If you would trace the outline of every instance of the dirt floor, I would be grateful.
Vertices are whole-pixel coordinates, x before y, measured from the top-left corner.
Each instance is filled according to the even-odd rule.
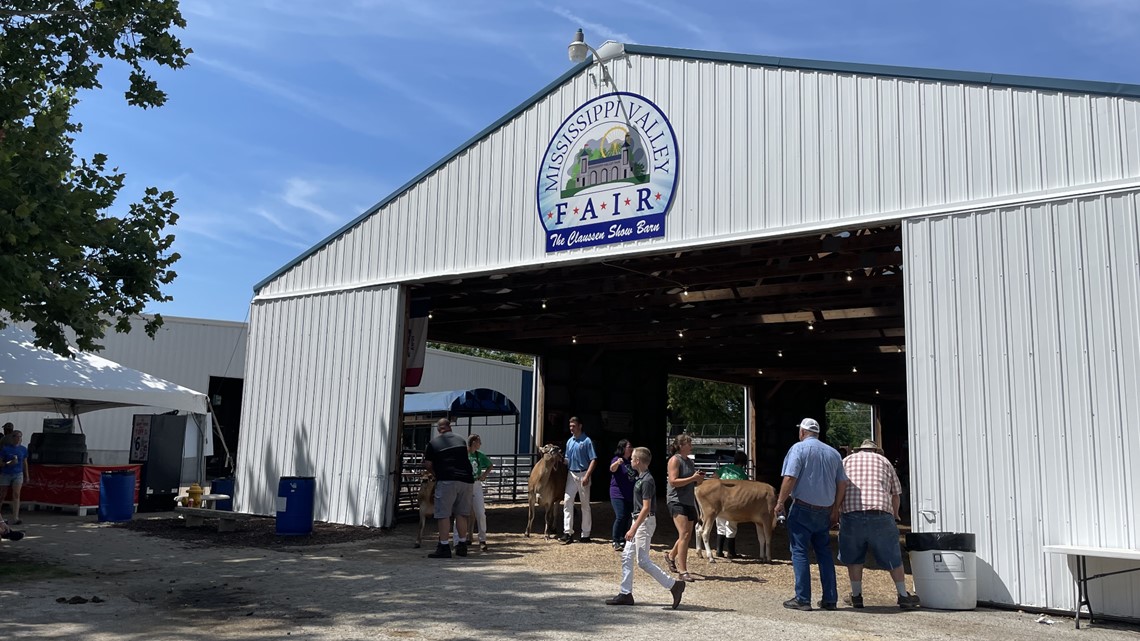
[[[773,564],[755,560],[755,531],[745,529],[738,547],[746,558],[711,565],[691,553],[690,570],[696,577],[677,612],[668,608],[669,594],[639,570],[635,582],[636,607],[606,607],[601,601],[615,593],[620,576],[619,557],[604,540],[612,517],[606,504],[594,506],[602,543],[562,545],[539,536],[523,537],[525,507],[491,508],[489,550],[463,559],[426,559],[430,546],[412,548],[418,524],[404,523],[389,531],[319,524],[311,537],[276,537],[273,519],[248,521],[238,532],[219,534],[208,519],[204,527],[188,528],[172,514],[139,515],[127,525],[98,524],[94,517],[40,512],[25,515],[25,540],[0,543],[0,638],[112,640],[189,639],[623,639],[633,641],[714,635],[766,639],[806,636],[818,639],[910,639],[917,638],[1029,640],[1051,638],[1140,640],[1138,629],[1101,624],[1074,632],[1071,618],[1051,617],[1055,625],[1036,624],[1037,614],[978,609],[970,612],[898,611],[888,574],[872,569],[865,578],[867,608],[793,613],[779,606],[792,592],[792,573],[783,531],[777,531]],[[663,565],[661,551],[676,533],[664,523],[654,540],[653,560]]]

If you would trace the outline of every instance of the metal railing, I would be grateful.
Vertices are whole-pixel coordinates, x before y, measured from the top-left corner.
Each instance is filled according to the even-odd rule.
[[[533,454],[515,454],[495,455],[487,454],[493,466],[484,483],[484,501],[489,504],[496,503],[514,503],[526,501],[529,475],[539,455]],[[402,458],[400,488],[397,503],[397,513],[418,513],[418,497],[424,468],[422,451],[403,451]]]

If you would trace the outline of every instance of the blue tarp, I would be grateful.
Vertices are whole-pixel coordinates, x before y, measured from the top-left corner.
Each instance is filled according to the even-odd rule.
[[[513,402],[500,392],[485,388],[424,393],[407,393],[404,398],[404,414],[417,414],[439,412],[468,415],[517,415],[518,411]]]

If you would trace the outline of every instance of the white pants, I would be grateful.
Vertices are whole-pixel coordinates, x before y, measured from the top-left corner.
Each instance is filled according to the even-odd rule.
[[[592,530],[592,517],[589,496],[589,487],[581,484],[582,477],[584,472],[579,473],[569,472],[564,497],[564,532],[568,537],[573,533],[574,499],[577,495],[581,503],[582,518],[581,533],[581,538],[589,538]]]
[[[633,578],[635,559],[637,564],[662,586],[668,589],[672,588],[676,580],[654,563],[650,558],[650,543],[656,527],[655,516],[649,516],[636,531],[633,540],[626,542],[622,555],[622,576],[620,592],[624,594],[632,594],[633,588]]]
[[[717,534],[732,539],[736,538],[738,529],[737,524],[718,516],[715,520],[716,524]]]
[[[472,510],[468,520],[468,539],[473,541],[476,528],[479,534],[479,543],[486,543],[486,514],[483,487],[482,482],[477,481],[473,483],[472,498]],[[458,542],[458,534],[457,527],[453,524],[453,529],[452,540],[453,544]]]

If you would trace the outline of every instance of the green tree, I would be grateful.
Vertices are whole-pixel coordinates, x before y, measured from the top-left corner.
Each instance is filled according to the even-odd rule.
[[[744,389],[737,385],[679,377],[669,377],[668,382],[668,407],[671,424],[742,424],[744,415]]]
[[[871,438],[872,406],[848,401],[833,399],[826,404],[827,424],[827,434],[826,439],[828,443],[836,447],[845,445],[853,447],[858,446],[864,439]]]
[[[427,347],[435,349],[493,360],[531,367],[533,364],[533,357],[529,355],[490,349],[472,347],[445,343],[429,342]]]
[[[180,257],[170,250],[174,237],[163,232],[177,221],[174,193],[147,187],[141,199],[111,214],[126,175],[109,167],[106,154],[79,159],[72,146],[83,125],[72,120],[80,91],[101,89],[100,72],[106,60],[126,69],[130,81],[124,97],[128,104],[144,108],[161,106],[167,98],[143,65],[182,68],[190,51],[170,31],[186,26],[177,0],[0,0],[0,307],[10,320],[35,322],[36,344],[64,355],[69,354],[64,329],[73,329],[79,349],[95,351],[110,324],[119,332],[130,331],[130,317],[142,312],[147,302],[171,300],[161,289],[177,276],[169,267]],[[152,337],[163,319],[157,315],[145,325]]]

